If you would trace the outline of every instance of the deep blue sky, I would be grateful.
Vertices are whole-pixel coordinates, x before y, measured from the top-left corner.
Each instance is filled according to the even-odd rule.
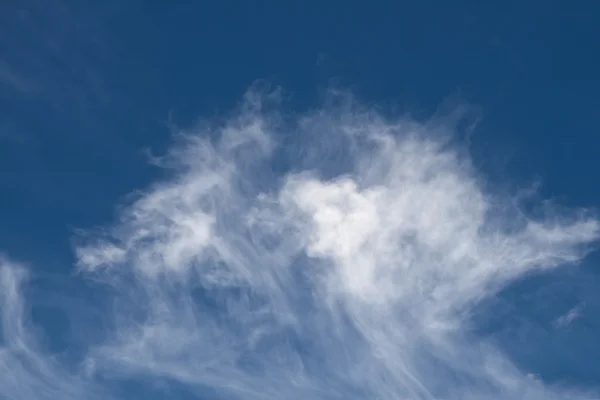
[[[184,126],[200,115],[215,115],[231,108],[256,78],[282,86],[299,108],[314,104],[321,90],[331,85],[350,88],[366,103],[392,105],[417,115],[428,116],[448,98],[457,96],[477,106],[480,121],[473,138],[475,158],[493,174],[510,171],[513,182],[525,184],[542,177],[542,193],[569,205],[592,207],[600,205],[600,111],[600,3],[589,0],[574,2],[555,0],[492,1],[259,1],[82,1],[4,0],[0,7],[0,248],[18,258],[42,263],[49,271],[62,271],[70,265],[70,240],[74,229],[103,223],[113,215],[115,202],[123,195],[150,182],[156,171],[149,167],[144,151],[147,147],[159,152],[170,142],[169,121]],[[599,371],[581,379],[600,379]]]
[[[110,215],[115,199],[144,183],[151,173],[141,152],[147,145],[158,151],[169,141],[168,119],[184,126],[199,115],[212,115],[230,108],[255,79],[265,79],[284,88],[299,105],[307,105],[318,96],[318,90],[333,84],[353,89],[366,102],[398,105],[400,109],[426,116],[450,96],[458,95],[480,107],[482,120],[474,140],[485,149],[487,159],[499,148],[498,163],[518,170],[525,180],[543,176],[544,192],[565,197],[568,202],[585,206],[599,204],[600,160],[597,156],[600,122],[599,103],[600,28],[596,22],[600,13],[595,1],[581,1],[572,5],[562,1],[534,0],[508,2],[442,1],[396,2],[286,2],[117,2],[63,1],[57,4],[29,0],[3,2],[0,9],[0,124],[0,186],[2,193],[0,240],[17,253],[25,256],[34,245],[38,254],[53,253],[62,245],[48,242],[48,236],[62,241],[73,227],[98,223]]]

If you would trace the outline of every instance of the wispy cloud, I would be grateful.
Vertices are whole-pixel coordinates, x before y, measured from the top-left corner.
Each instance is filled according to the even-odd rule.
[[[582,316],[582,313],[586,303],[581,303],[576,306],[570,309],[566,314],[559,317],[554,320],[553,325],[556,328],[561,328],[565,327],[569,325],[574,321]]]
[[[77,250],[79,272],[109,286],[114,296],[109,333],[103,342],[89,345],[82,382],[67,373],[57,376],[34,372],[3,378],[22,383],[66,382],[69,388],[98,387],[98,379],[163,378],[184,384],[200,396],[208,389],[226,398],[255,399],[585,399],[587,394],[546,385],[529,371],[520,371],[496,346],[468,330],[470,310],[524,274],[579,262],[599,233],[599,222],[581,212],[554,211],[537,218],[529,217],[512,198],[489,191],[490,184],[474,169],[465,150],[452,143],[452,126],[439,119],[427,122],[385,118],[356,104],[349,95],[340,95],[329,106],[298,116],[276,109],[277,100],[251,91],[237,113],[225,122],[208,121],[179,135],[169,154],[157,160],[169,177],[138,194],[123,207],[118,221],[98,232],[86,234]],[[28,336],[26,329],[12,333],[11,344]],[[51,359],[33,350],[36,362],[49,363]],[[15,387],[2,385],[0,391],[7,387],[21,398],[27,397]],[[285,154],[286,168],[277,163]],[[57,365],[51,372],[67,370]]]
[[[22,290],[29,277],[26,267],[22,265],[9,260],[5,257],[0,257],[0,310],[1,314],[0,371],[0,397],[13,400],[47,400],[59,398],[64,399],[110,399],[111,397],[92,382],[84,378],[76,366],[61,365],[55,355],[44,352],[38,343],[37,330],[29,321],[27,317],[28,303],[24,298]]]
[[[29,93],[35,90],[33,83],[21,76],[17,75],[7,63],[1,60],[0,61],[0,85],[8,87],[21,93]]]

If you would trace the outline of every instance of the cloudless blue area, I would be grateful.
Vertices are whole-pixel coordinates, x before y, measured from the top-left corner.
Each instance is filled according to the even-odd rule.
[[[260,1],[79,1],[5,0],[0,5],[0,248],[15,257],[35,263],[46,272],[64,272],[72,263],[70,245],[73,229],[101,224],[112,218],[119,198],[151,181],[157,172],[148,165],[144,149],[162,152],[170,142],[170,124],[185,126],[201,115],[218,115],[236,105],[244,91],[258,78],[281,86],[299,109],[316,104],[320,90],[333,85],[352,89],[366,103],[391,105],[425,118],[449,97],[457,96],[477,106],[481,120],[472,138],[476,161],[493,173],[510,173],[515,183],[526,185],[541,177],[543,195],[557,198],[564,205],[600,207],[600,3],[589,0],[574,2],[555,0],[491,1]],[[516,360],[551,380],[600,385],[600,320],[600,298],[597,257],[591,259],[576,276],[542,277],[544,288],[557,296],[557,304],[541,304],[537,296],[525,296],[527,281],[512,288],[489,305],[501,320],[502,303],[521,304],[523,313],[539,315],[539,324],[524,337],[518,336],[519,315],[501,323],[486,315],[484,331],[496,331],[503,346],[513,349]],[[583,316],[561,333],[555,333],[544,314],[551,306],[564,313],[584,301]],[[564,354],[557,351],[567,343],[574,346]]]

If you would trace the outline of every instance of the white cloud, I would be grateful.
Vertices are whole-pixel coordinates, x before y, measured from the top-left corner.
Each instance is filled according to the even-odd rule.
[[[402,119],[391,121],[343,100],[341,107],[324,109],[293,119],[262,110],[261,97],[250,92],[239,115],[222,125],[207,125],[185,133],[167,156],[157,160],[171,175],[126,204],[118,221],[95,236],[90,234],[77,250],[80,272],[103,277],[116,295],[110,335],[105,342],[90,346],[86,364],[90,385],[98,375],[120,378],[143,376],[177,380],[198,393],[208,389],[240,399],[584,399],[586,394],[546,385],[527,371],[520,371],[497,347],[467,330],[469,312],[481,301],[527,273],[579,262],[599,233],[598,221],[578,213],[556,212],[533,220],[509,197],[490,192],[463,150],[451,144],[451,127]],[[285,153],[293,168],[279,175],[273,161]],[[294,148],[285,147],[292,131]]]
[[[563,328],[569,325],[574,321],[578,319],[582,316],[583,310],[585,303],[581,303],[576,306],[570,309],[566,314],[561,316],[557,318],[553,321],[553,326],[556,328]]]
[[[38,345],[34,327],[26,318],[27,304],[23,298],[22,288],[28,279],[27,268],[4,257],[0,257],[0,311],[2,318],[1,326],[0,363],[0,398],[15,400],[51,400],[59,398],[67,400],[74,399],[108,399],[113,398],[101,390],[92,382],[87,381],[75,368],[61,365],[53,355],[45,353]]]

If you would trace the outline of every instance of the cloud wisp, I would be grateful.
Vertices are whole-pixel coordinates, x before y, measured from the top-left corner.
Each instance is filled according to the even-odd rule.
[[[268,105],[273,99],[250,91],[237,114],[222,122],[207,122],[179,134],[169,154],[155,160],[167,172],[163,180],[129,198],[115,223],[81,237],[76,250],[80,274],[110,289],[112,303],[103,340],[89,345],[80,371],[64,365],[51,366],[52,358],[32,349],[27,370],[8,373],[7,378],[49,395],[29,395],[30,399],[46,399],[64,381],[75,399],[83,389],[100,397],[100,383],[131,379],[166,379],[183,385],[200,398],[210,391],[211,398],[260,399],[585,399],[594,397],[574,389],[553,387],[522,371],[486,338],[478,337],[470,327],[470,314],[479,303],[529,273],[578,263],[599,235],[599,222],[580,210],[547,212],[534,218],[528,215],[513,197],[495,192],[473,166],[466,152],[452,140],[452,127],[439,120],[422,123],[404,118],[390,119],[346,100],[303,115],[287,115]],[[5,370],[24,363],[12,359],[29,335],[23,326],[16,286],[16,267],[5,266],[3,308],[5,342],[0,361]],[[0,394],[22,390],[1,381]]]

